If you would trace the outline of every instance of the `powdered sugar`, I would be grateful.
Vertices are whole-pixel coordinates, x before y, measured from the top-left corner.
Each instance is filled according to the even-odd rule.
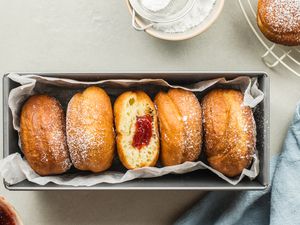
[[[266,20],[271,24],[273,29],[277,32],[292,32],[296,30],[300,30],[300,0],[272,0],[273,1],[270,1],[265,10]]]
[[[78,127],[74,128],[70,126],[69,130],[68,128],[68,133],[70,133],[70,135],[68,135],[68,143],[72,160],[75,165],[79,164],[84,163],[88,160],[89,154],[89,150],[93,148],[97,143],[98,141],[93,133],[94,132],[90,132],[82,127]]]
[[[141,0],[142,5],[146,8],[152,11],[156,12],[165,8],[169,5],[172,0]]]
[[[201,111],[201,107],[199,103],[199,102],[194,94],[189,95],[191,96],[185,96],[185,101],[187,106],[194,106],[189,108],[185,115],[183,115],[182,119],[184,123],[185,130],[184,131],[185,135],[184,142],[185,149],[184,153],[185,157],[185,160],[190,161],[195,161],[199,157],[201,150],[202,138],[202,124],[201,117],[202,119]]]
[[[177,21],[170,23],[164,23],[154,24],[154,28],[161,31],[169,33],[177,33],[184,32],[192,28],[197,26],[203,22],[210,13],[212,10],[216,1],[217,0],[195,0],[195,4],[190,12],[182,18]]]

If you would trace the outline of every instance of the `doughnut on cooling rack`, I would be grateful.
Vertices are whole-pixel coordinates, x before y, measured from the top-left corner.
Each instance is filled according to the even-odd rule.
[[[257,25],[257,0],[239,0],[240,7],[251,29],[266,51],[261,57],[264,63],[270,68],[274,68],[278,66],[283,66],[287,69],[292,73],[300,77],[300,46],[289,47],[273,43],[266,38],[264,36]]]

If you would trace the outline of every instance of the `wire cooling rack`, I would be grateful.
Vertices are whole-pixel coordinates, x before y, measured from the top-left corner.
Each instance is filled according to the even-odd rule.
[[[257,0],[238,0],[243,13],[250,27],[258,39],[264,47],[266,51],[261,57],[263,61],[269,68],[273,68],[279,65],[283,66],[296,75],[300,77],[300,47],[288,47],[281,45],[275,44],[266,39],[259,29],[257,25],[256,19],[257,13]]]

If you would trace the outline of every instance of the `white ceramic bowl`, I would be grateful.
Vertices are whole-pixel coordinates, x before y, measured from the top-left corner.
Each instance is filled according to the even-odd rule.
[[[164,32],[151,28],[146,28],[145,32],[154,37],[165,40],[176,41],[184,40],[189,39],[196,36],[200,34],[206,30],[213,24],[220,14],[223,8],[225,0],[216,0],[216,2],[212,10],[208,16],[204,19],[204,21],[197,26],[185,32],[181,33],[170,33]],[[138,26],[143,27],[146,25],[143,21],[139,16],[136,16],[135,21]],[[125,0],[129,11],[132,17],[132,11],[133,11],[131,6],[129,0]]]
[[[15,223],[17,225],[23,225],[22,221],[21,221],[20,217],[12,205],[8,202],[2,197],[0,195],[0,208],[1,208],[9,214]]]

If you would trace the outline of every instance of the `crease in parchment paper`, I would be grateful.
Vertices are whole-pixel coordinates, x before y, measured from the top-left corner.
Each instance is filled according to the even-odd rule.
[[[113,99],[115,97],[127,88],[131,88],[140,89],[143,85],[152,86],[148,91],[153,93],[161,88],[181,88],[187,90],[192,91],[197,95],[214,87],[234,88],[241,90],[244,94],[244,104],[253,108],[259,104],[264,99],[264,93],[258,88],[257,79],[241,76],[228,81],[224,78],[213,79],[182,86],[178,85],[172,85],[161,79],[153,79],[131,80],[127,79],[109,80],[103,80],[95,82],[85,82],[66,79],[33,75],[27,75],[9,74],[8,78],[22,85],[12,89],[9,95],[8,104],[13,116],[13,126],[15,130],[19,131],[19,117],[21,108],[24,102],[28,97],[37,93],[52,94],[60,100],[66,102],[71,98],[73,94],[91,85],[97,85],[104,88]],[[62,175],[50,176],[40,176],[33,171],[27,162],[25,158],[22,158],[20,153],[14,153],[0,161],[0,174],[8,184],[16,184],[26,179],[34,183],[41,185],[45,185],[50,182],[60,185],[79,186],[91,186],[102,183],[116,184],[140,178],[146,178],[159,177],[168,174],[182,174],[201,169],[207,169],[214,173],[222,179],[233,185],[238,184],[245,176],[252,179],[258,176],[259,170],[259,161],[257,152],[254,156],[252,166],[248,169],[244,169],[240,176],[229,178],[207,165],[202,161],[192,162],[186,162],[179,165],[163,167],[148,167],[131,170],[125,172],[117,171],[107,171],[100,173],[86,173],[82,172],[74,173],[67,173]]]

